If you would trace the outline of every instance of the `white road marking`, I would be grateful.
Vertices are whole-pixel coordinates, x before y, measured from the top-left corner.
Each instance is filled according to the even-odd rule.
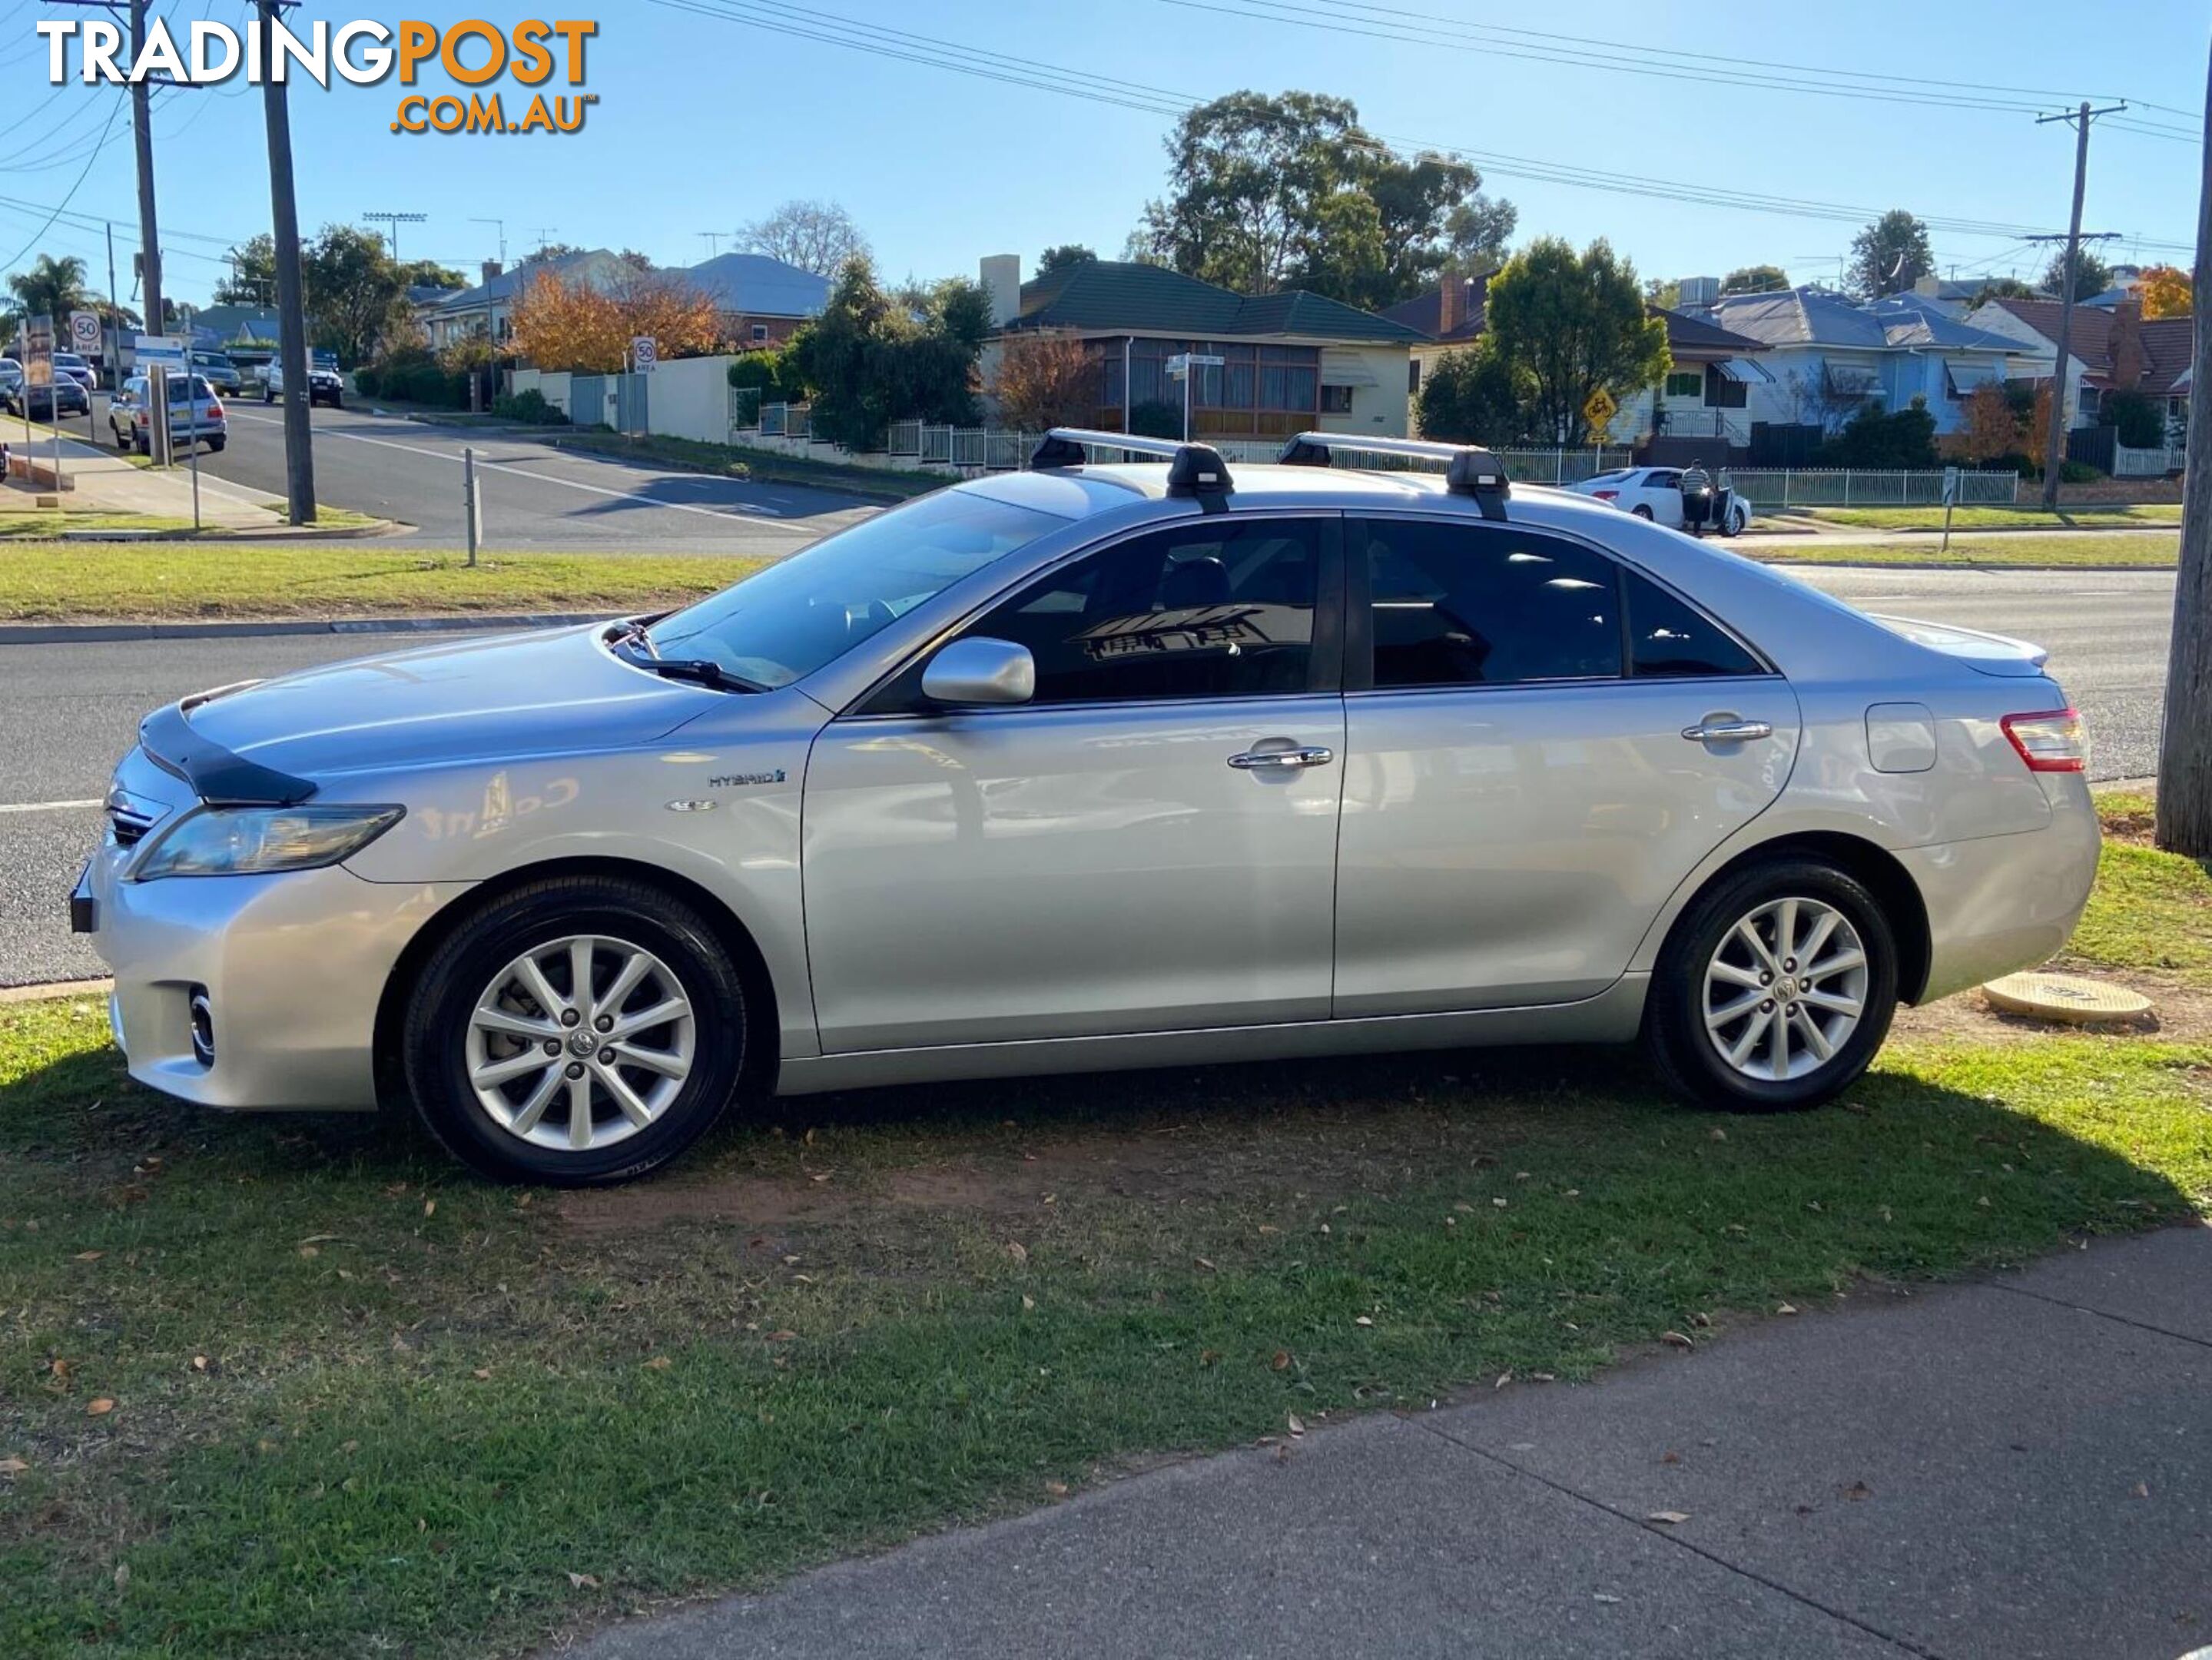
[[[102,807],[106,804],[102,799],[18,804],[0,804],[0,814],[27,814],[63,811],[74,811]]]
[[[736,503],[726,508],[713,508],[661,500],[636,493],[604,488],[507,465],[479,459],[475,465],[479,471],[500,472],[603,497],[637,502],[648,507],[719,518],[742,516],[781,517],[776,508]],[[439,459],[460,466],[462,457],[432,448],[324,428],[317,429],[317,436],[338,438]],[[282,422],[273,417],[240,414],[231,418],[281,427]]]

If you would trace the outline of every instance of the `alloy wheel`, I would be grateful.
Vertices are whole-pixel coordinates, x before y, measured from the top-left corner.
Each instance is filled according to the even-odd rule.
[[[698,1024],[690,999],[674,973],[651,952],[605,935],[573,935],[547,941],[517,956],[495,976],[474,1004],[464,1048],[469,1085],[486,1114],[507,1134],[540,1147],[574,1152],[594,1151],[623,1140],[655,1122],[672,1103],[693,1070]]]
[[[1748,1078],[1778,1083],[1803,1077],[1824,1066],[1847,1044],[1863,1017],[1869,983],[1869,960],[1858,932],[1843,911],[1820,900],[1791,896],[1764,903],[1737,921],[1722,937],[1705,968],[1702,1004],[1706,1035],[1726,1066]]]

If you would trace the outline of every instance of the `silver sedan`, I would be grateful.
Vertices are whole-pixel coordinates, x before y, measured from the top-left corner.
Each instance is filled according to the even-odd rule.
[[[405,1100],[453,1152],[489,1176],[562,1183],[611,1183],[655,1168],[695,1141],[733,1099],[927,1079],[1511,1043],[1642,1041],[1662,1079],[1692,1100],[1760,1111],[1829,1100],[1869,1064],[1898,1002],[1931,1000],[2048,957],[2075,926],[2099,856],[2080,723],[2033,648],[1993,636],[1863,616],[1783,576],[1576,495],[1509,487],[1483,452],[1306,435],[1276,465],[1228,467],[1211,449],[1066,432],[1025,472],[967,481],[851,528],[726,592],[668,616],[403,652],[201,695],[151,714],[114,778],[110,825],[71,905],[116,974],[112,1021],[135,1078],[214,1109],[362,1109]],[[1398,449],[1443,473],[1328,468],[1331,451]],[[1091,464],[1109,445],[1170,463]]]

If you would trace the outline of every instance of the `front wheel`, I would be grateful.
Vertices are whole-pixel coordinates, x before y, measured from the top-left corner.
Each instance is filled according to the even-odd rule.
[[[408,1007],[401,1043],[405,1079],[418,1115],[449,1152],[492,1178],[585,1187],[623,1182],[672,1160],[709,1129],[730,1101],[742,1072],[748,1032],[745,1000],[738,976],[704,916],[650,884],[610,877],[560,877],[537,881],[493,901],[441,946],[423,967]]]
[[[1647,1006],[1644,1039],[1658,1071],[1674,1092],[1700,1104],[1741,1111],[1778,1111],[1813,1107],[1833,1098],[1863,1073],[1887,1035],[1897,1001],[1898,955],[1893,931],[1873,895],[1850,873],[1817,860],[1779,858],[1743,870],[1699,895],[1677,922],[1656,966]]]

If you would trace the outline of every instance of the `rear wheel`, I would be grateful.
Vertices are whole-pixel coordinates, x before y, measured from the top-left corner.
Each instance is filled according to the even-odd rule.
[[[416,1110],[441,1144],[479,1172],[500,1179],[585,1187],[626,1181],[672,1160],[707,1132],[729,1103],[743,1067],[747,1034],[745,1002],[738,977],[703,916],[649,884],[617,878],[569,877],[537,882],[497,898],[444,943],[425,965],[408,1007],[401,1045],[405,1077]]]
[[[1653,510],[1647,505],[1638,505],[1632,509],[1632,515],[1648,521],[1652,520],[1654,517]]]
[[[1812,1107],[1835,1098],[1864,1071],[1886,1036],[1897,1000],[1897,950],[1893,933],[1874,897],[1851,874],[1823,861],[1784,858],[1752,866],[1700,894],[1677,923],[1658,962],[1647,1008],[1644,1039],[1660,1073],[1674,1091],[1702,1104],[1748,1112]]]

